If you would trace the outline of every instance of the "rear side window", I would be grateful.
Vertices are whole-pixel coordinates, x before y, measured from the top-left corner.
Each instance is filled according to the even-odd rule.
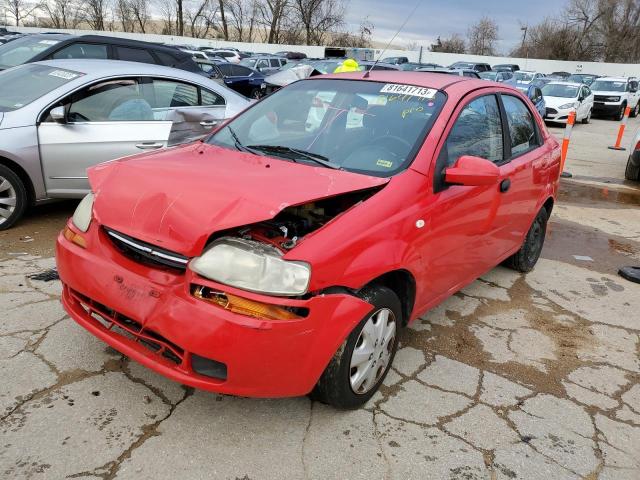
[[[155,51],[157,52],[154,52],[158,59],[160,64],[166,66],[174,66],[178,63],[177,62],[176,58],[171,55],[164,52],[159,51]]]
[[[130,61],[134,62],[155,64],[156,62],[151,53],[146,50],[142,49],[125,47],[120,47],[116,47],[116,50],[118,59],[126,61]]]
[[[155,99],[154,108],[174,108],[198,106],[198,90],[196,86],[170,80],[165,80],[153,79],[153,87]]]
[[[472,101],[462,110],[451,131],[446,143],[447,153],[447,166],[453,166],[462,155],[469,155],[483,158],[499,164],[504,159],[502,125],[497,99],[494,95],[487,95]]]
[[[82,43],[73,43],[55,52],[51,55],[52,59],[74,59],[78,58],[101,59],[108,59],[107,45],[101,45]]]
[[[507,119],[509,134],[511,142],[511,152],[513,156],[520,154],[538,146],[535,124],[531,113],[524,103],[518,98],[508,95],[503,95],[502,99]]]
[[[271,67],[275,67],[279,68],[280,67],[280,63],[278,59],[270,59],[270,63]]]
[[[202,106],[225,106],[225,99],[221,96],[215,93],[205,89],[201,89],[201,102]]]
[[[463,72],[463,76],[467,77],[476,78],[476,77],[473,73],[469,72],[465,72],[467,71]]]
[[[246,67],[239,65],[232,65],[231,67],[231,71],[232,71],[234,76],[248,76],[252,74],[252,70]]]
[[[232,64],[219,64],[218,67],[224,76],[233,76]]]

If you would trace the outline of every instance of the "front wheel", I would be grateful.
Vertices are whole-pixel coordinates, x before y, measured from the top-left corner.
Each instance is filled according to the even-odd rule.
[[[524,273],[529,272],[533,269],[539,258],[544,244],[548,219],[548,214],[544,206],[538,213],[531,226],[520,249],[505,261],[506,266],[516,271]]]
[[[640,181],[640,159],[638,159],[638,164],[634,163],[633,154],[629,156],[625,172],[625,179],[632,181]]]
[[[634,118],[637,117],[640,112],[640,100],[635,106],[630,113],[630,117]]]
[[[251,90],[250,94],[250,98],[258,100],[258,99],[262,98],[263,94],[260,88],[255,88]]]
[[[26,209],[28,200],[27,192],[23,182],[13,171],[4,165],[0,165],[0,231],[10,228],[23,214]]]
[[[620,121],[623,119],[625,110],[626,108],[626,104],[622,104],[621,107],[616,116],[616,120]]]
[[[592,110],[590,109],[587,114],[582,120],[582,123],[585,124],[589,124],[591,119],[592,114]]]
[[[400,301],[393,291],[383,286],[371,286],[362,290],[359,296],[373,306],[373,310],[356,326],[334,355],[311,394],[312,398],[339,408],[356,408],[366,403],[378,389],[390,368],[398,346],[398,330],[403,321]]]

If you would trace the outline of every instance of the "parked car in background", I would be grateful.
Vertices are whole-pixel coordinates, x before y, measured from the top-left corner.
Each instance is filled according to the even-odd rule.
[[[289,60],[303,60],[307,58],[306,54],[301,52],[285,51],[279,51],[281,52],[276,52],[275,56],[276,55],[281,56]]]
[[[208,62],[199,61],[203,69],[211,79],[217,80],[221,80],[225,86],[241,94],[246,97],[257,99],[262,96],[262,89],[265,78],[264,74],[243,65],[226,62],[223,61],[219,62],[214,61]]]
[[[443,68],[441,65],[433,63],[424,63],[408,62],[399,65],[401,69],[401,70],[408,71],[413,71],[417,70],[421,68]]]
[[[499,65],[494,65],[491,70],[502,71],[509,71],[513,73],[514,72],[520,70],[520,68],[518,64],[497,64]]]
[[[565,79],[568,79],[571,75],[569,72],[561,71],[555,71],[548,75],[555,78]]]
[[[399,71],[373,72],[366,78],[359,72],[317,77],[292,83],[243,112],[203,142],[144,156],[111,162],[89,170],[92,192],[84,198],[57,240],[56,255],[64,308],[77,323],[118,351],[171,379],[201,389],[249,397],[281,397],[306,395],[339,408],[359,408],[375,394],[393,363],[399,339],[412,334],[401,329],[501,262],[520,272],[531,272],[539,258],[558,188],[560,147],[522,93],[483,81]]]
[[[640,127],[636,131],[631,143],[629,150],[630,154],[628,158],[625,174],[625,178],[631,181],[640,182]]]
[[[272,73],[278,70],[287,64],[287,59],[279,56],[271,55],[268,56],[260,55],[258,56],[254,56],[241,60],[240,64],[244,66],[266,74]]]
[[[567,79],[568,82],[583,83],[589,86],[600,76],[593,74],[587,74],[581,73],[579,74],[574,74],[570,75]]]
[[[366,61],[358,61],[360,68],[364,71],[373,69],[377,71],[384,70],[397,70],[395,71],[401,70],[401,66],[397,64],[390,64],[382,62]]]
[[[45,60],[70,59],[110,59],[161,65],[180,69],[200,74],[200,70],[191,56],[177,48],[146,42],[131,40],[125,38],[96,35],[35,34],[25,36],[0,46],[0,71],[18,65]]]
[[[404,64],[409,62],[409,58],[402,56],[397,56],[395,57],[387,57],[381,60],[381,62],[391,64]]]
[[[195,59],[196,60],[209,60],[209,58],[205,52],[204,51],[194,50],[183,49],[181,48],[180,50],[191,55],[191,57]]]
[[[513,77],[505,82],[509,85],[519,89],[524,92],[527,92],[529,86],[532,81],[545,76],[541,72],[528,71],[517,71],[513,73]]]
[[[233,63],[240,63],[242,59],[238,51],[234,50],[227,50],[217,49],[215,50],[207,50],[206,52],[209,58],[215,57],[219,57],[228,62]]]
[[[550,82],[542,88],[542,92],[546,105],[546,112],[544,118],[547,121],[553,122],[566,123],[570,112],[575,109],[576,115],[576,122],[589,123],[591,118],[594,107],[594,95],[588,86],[580,83],[558,82]]]
[[[470,78],[480,79],[481,78],[478,72],[468,69],[456,69],[434,68],[421,68],[415,71],[419,72],[430,73],[438,73],[445,74],[449,75],[462,76]]]
[[[478,74],[481,79],[490,81],[503,82],[508,80],[512,78],[513,74],[508,70],[498,71],[493,70],[488,72],[481,72]]]
[[[89,191],[86,168],[111,159],[198,139],[209,133],[214,126],[244,109],[250,103],[247,99],[201,75],[167,67],[120,61],[82,59],[30,63],[0,73],[0,185],[0,230],[8,228],[18,220],[29,205],[53,198],[80,198]]]
[[[628,105],[631,109],[630,117],[636,117],[640,111],[640,96],[638,79],[634,77],[601,77],[592,82],[591,89],[595,93],[594,115],[613,116],[616,120],[621,120]]]
[[[546,104],[541,88],[535,85],[530,84],[527,92],[527,96],[531,101],[542,118],[544,118],[546,114]]]
[[[468,62],[456,62],[448,67],[449,69],[462,70],[472,70],[478,72],[491,71],[491,67],[488,63]]]
[[[540,77],[533,80],[528,84],[531,86],[535,86],[541,88],[552,81],[554,81],[554,79],[547,77]]]

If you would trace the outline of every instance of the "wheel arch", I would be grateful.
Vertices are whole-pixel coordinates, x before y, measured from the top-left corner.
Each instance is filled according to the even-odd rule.
[[[14,172],[20,179],[23,183],[25,187],[27,193],[28,201],[28,205],[34,205],[36,196],[34,186],[27,172],[16,162],[4,156],[0,155],[0,164],[8,168]]]
[[[416,292],[416,282],[415,278],[408,270],[402,269],[397,269],[382,274],[368,282],[363,288],[373,285],[382,285],[392,290],[399,297],[402,307],[403,321],[403,325],[407,325],[411,316],[415,304]]]

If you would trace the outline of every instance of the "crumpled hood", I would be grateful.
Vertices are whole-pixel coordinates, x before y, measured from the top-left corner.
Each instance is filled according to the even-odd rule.
[[[384,184],[388,179],[311,166],[239,152],[201,143],[197,143],[159,152],[140,155],[102,164],[89,169],[89,179],[95,196],[94,211],[97,221],[103,225],[149,243],[189,256],[199,255],[208,239],[214,232],[270,219],[286,207]]]
[[[569,104],[573,104],[577,102],[577,98],[559,97],[547,96],[543,96],[547,107],[558,108],[562,105]]]

